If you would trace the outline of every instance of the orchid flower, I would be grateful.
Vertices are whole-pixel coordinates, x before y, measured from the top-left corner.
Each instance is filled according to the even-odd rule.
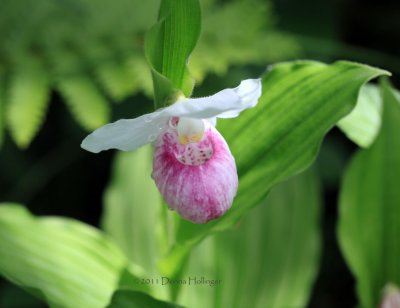
[[[255,106],[261,94],[261,79],[249,79],[241,82],[238,87],[231,89],[225,89],[209,97],[197,98],[180,98],[172,105],[138,117],[133,119],[123,119],[99,128],[83,140],[81,147],[91,152],[96,153],[104,150],[113,149],[128,151],[134,150],[148,143],[154,143],[153,171],[152,176],[160,192],[170,208],[177,211],[182,217],[195,223],[204,223],[221,216],[230,208],[237,191],[238,179],[235,161],[225,140],[215,128],[217,118],[230,118],[237,117],[241,111]]]

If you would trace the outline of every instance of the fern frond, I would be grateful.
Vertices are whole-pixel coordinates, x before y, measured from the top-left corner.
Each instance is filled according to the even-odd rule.
[[[134,79],[134,83],[140,87],[140,90],[144,92],[148,97],[152,97],[153,93],[153,86],[151,72],[149,69],[149,66],[145,58],[143,53],[141,54],[133,55],[127,60],[127,64],[129,68],[133,73]]]
[[[12,137],[16,143],[21,148],[26,148],[35,136],[42,124],[48,107],[50,90],[49,85],[49,77],[42,63],[35,59],[26,57],[17,64],[11,77],[10,86],[8,94],[6,114],[7,122]]]
[[[280,61],[296,56],[300,52],[300,48],[297,42],[290,36],[274,31],[274,24],[273,12],[269,1],[251,0],[244,1],[240,0],[224,1],[208,1],[203,5],[204,11],[204,19],[202,31],[199,41],[194,51],[191,56],[189,68],[192,75],[198,81],[202,81],[208,73],[212,72],[220,75],[226,74],[229,67],[233,65],[263,64],[271,62]]]
[[[118,102],[122,100],[128,96],[134,94],[138,89],[138,85],[135,79],[135,72],[129,64],[128,59],[124,59],[121,61],[113,60],[106,62],[99,66],[96,73],[100,82],[107,92],[114,100]]]
[[[35,135],[43,120],[47,104],[48,87],[56,85],[76,119],[86,130],[91,130],[105,123],[109,116],[109,108],[103,93],[117,102],[142,90],[148,96],[154,94],[150,70],[143,54],[143,41],[146,31],[156,22],[160,0],[61,0],[26,0],[22,1],[8,0],[1,0],[0,17],[0,60],[6,71],[14,74],[7,74],[7,85],[11,84],[11,88],[7,88],[5,102],[0,102],[0,144],[2,130],[1,109],[4,104],[11,106],[4,111],[13,137],[21,147],[27,146]],[[254,64],[284,60],[299,52],[297,41],[289,36],[274,31],[273,14],[270,4],[272,0],[202,0],[204,23],[201,37],[189,63],[191,74],[199,82],[210,72],[224,74],[231,65]],[[43,74],[29,68],[24,68],[21,60],[32,52],[43,60],[51,73]],[[31,114],[31,108],[36,108]]]
[[[109,106],[106,100],[93,81],[88,77],[84,75],[74,75],[76,76],[71,76],[59,78],[57,88],[63,97],[69,109],[76,120],[82,127],[89,131],[93,130],[109,122],[110,112]]]

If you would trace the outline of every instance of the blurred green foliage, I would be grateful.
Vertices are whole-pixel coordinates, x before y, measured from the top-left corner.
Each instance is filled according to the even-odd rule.
[[[151,308],[178,308],[182,306],[167,302],[158,300],[153,298],[145,293],[127,289],[123,289],[116,292],[113,296],[110,303],[106,308],[144,308],[142,307]]]
[[[190,71],[196,79],[200,81],[204,79],[207,73],[212,72],[221,76],[226,74],[231,65],[250,65],[255,64],[264,66],[268,63],[294,58],[301,53],[301,45],[289,34],[275,28],[276,22],[272,6],[270,1],[262,1],[256,0],[244,1],[238,0],[232,1],[202,0],[203,15],[202,30],[197,46],[190,58]]]
[[[232,209],[221,218],[203,225],[195,225],[180,218],[176,213],[168,211],[161,199],[151,178],[151,151],[146,147],[131,153],[118,153],[113,169],[114,173],[105,194],[105,210],[102,225],[139,269],[136,274],[144,273],[148,279],[164,276],[179,280],[203,271],[211,277],[219,274],[233,293],[234,276],[238,279],[236,287],[244,287],[243,279],[252,274],[254,267],[242,272],[232,264],[246,262],[247,258],[269,258],[271,264],[265,265],[263,274],[248,282],[246,294],[251,293],[258,283],[266,286],[252,297],[259,304],[269,299],[268,308],[296,304],[305,305],[318,265],[318,245],[315,238],[318,228],[319,194],[316,180],[312,174],[301,176],[277,189],[280,193],[273,194],[267,198],[269,207],[265,207],[265,199],[272,187],[308,167],[315,158],[320,143],[327,130],[356,105],[358,90],[369,79],[388,72],[363,65],[347,62],[338,62],[330,65],[309,61],[300,61],[276,65],[262,77],[264,89],[258,107],[245,112],[238,118],[221,122],[219,127],[226,138],[235,156],[239,172],[240,188]],[[261,204],[259,214],[248,220],[249,230],[244,226],[240,237],[221,236],[221,242],[217,246],[228,246],[212,259],[213,249],[203,248],[203,253],[192,251],[201,241],[217,231],[232,228],[251,208]],[[180,298],[180,285],[162,286],[151,284],[151,294],[163,299]],[[233,306],[228,294],[219,292],[207,294],[202,303],[210,301],[212,307]],[[189,257],[203,259],[192,254],[204,256],[203,262],[209,262],[204,267],[192,265],[187,270],[183,267]],[[299,256],[295,262],[283,262],[283,255],[306,254],[303,260]],[[221,272],[208,271],[209,266],[221,259]],[[299,228],[292,234],[286,227],[288,217],[292,217],[290,228]],[[171,287],[172,297],[166,297],[165,291]],[[259,139],[248,139],[250,134],[258,135]],[[285,287],[273,289],[285,280]],[[287,275],[292,276],[291,282],[284,279]],[[293,236],[293,246],[289,245],[290,236]],[[289,233],[283,242],[282,233]],[[332,96],[339,88],[341,94]],[[309,91],[317,87],[318,93]],[[270,118],[264,122],[265,113]],[[242,250],[247,252],[242,255],[238,252]],[[214,296],[221,299],[214,302]]]
[[[202,226],[192,225],[166,209],[150,178],[151,150],[145,147],[134,153],[119,153],[115,159],[109,184],[105,191],[102,227],[107,234],[79,222],[63,218],[35,218],[20,206],[5,204],[0,205],[0,271],[4,277],[54,306],[120,307],[174,305],[158,300],[163,299],[191,306],[198,303],[218,307],[230,306],[247,307],[249,296],[255,306],[282,307],[308,305],[321,259],[321,239],[324,235],[322,262],[312,307],[335,307],[352,301],[351,277],[334,276],[337,264],[346,267],[338,254],[332,254],[337,239],[327,239],[328,225],[337,224],[331,198],[325,198],[325,218],[320,216],[320,188],[336,193],[344,162],[353,148],[345,139],[326,139],[317,169],[323,176],[322,185],[311,171],[286,179],[308,167],[315,158],[322,140],[330,128],[357,104],[354,111],[337,124],[357,145],[367,148],[354,157],[341,186],[340,215],[338,236],[345,260],[357,281],[359,301],[363,307],[373,307],[379,302],[383,286],[390,282],[399,284],[398,241],[398,193],[396,189],[399,159],[397,143],[399,94],[385,83],[380,93],[376,85],[361,86],[364,82],[385,71],[349,62],[338,62],[330,66],[308,60],[274,65],[263,78],[264,91],[259,108],[248,111],[234,121],[221,121],[218,127],[227,139],[237,160],[240,174],[240,191],[232,209],[220,220]],[[142,112],[149,101],[139,93],[153,96],[151,68],[144,55],[145,34],[157,20],[159,0],[42,0],[0,1],[0,146],[7,128],[19,148],[27,148],[44,122],[50,105],[63,101],[81,127],[89,131],[109,121],[117,109],[125,118]],[[190,60],[189,69],[196,82],[205,84],[199,92],[206,95],[250,76],[256,76],[271,62],[296,58],[303,52],[309,57],[330,61],[340,56],[400,70],[395,56],[350,45],[340,40],[339,9],[345,1],[273,1],[281,15],[279,21],[271,1],[255,0],[202,0],[202,29],[195,49],[187,60],[197,32],[192,30],[188,40],[168,49],[171,59],[178,50],[182,56],[167,70],[156,70],[170,78]],[[65,198],[69,210],[85,208],[99,211],[99,199],[105,184],[103,179],[94,193],[91,189],[99,176],[107,177],[109,158],[79,158],[80,164],[69,168],[80,139],[80,131],[73,129],[55,139],[73,135],[75,141],[52,150],[39,161],[36,152],[48,139],[24,153],[7,144],[0,174],[21,189],[19,194],[7,194],[8,183],[0,185],[7,197],[28,198],[40,187],[48,208],[57,209]],[[221,286],[197,288],[140,284],[138,278],[153,278],[162,275],[178,278],[196,275],[223,281]],[[40,304],[6,286],[1,288],[0,305],[36,307]],[[387,34],[396,29],[395,6],[391,16],[379,19],[374,12],[370,25],[375,29],[378,20]],[[50,113],[60,125],[69,126],[62,108],[60,115]],[[365,20],[367,14],[350,14],[350,21]],[[367,41],[379,47],[381,35],[372,39],[367,34]],[[155,36],[161,40],[173,34],[167,32]],[[63,180],[47,186],[58,174]],[[395,40],[388,40],[393,51],[398,45]],[[176,75],[175,86],[184,89]],[[94,161],[92,169],[86,167],[88,160]],[[175,6],[179,1],[163,1]],[[71,194],[78,202],[69,202]],[[19,178],[27,167],[32,169]],[[353,31],[360,37],[364,31]],[[185,44],[191,48],[179,50]],[[384,113],[382,123],[382,96]]]
[[[184,277],[191,277],[221,280],[220,285],[213,287],[198,285],[193,286],[183,285],[178,301],[187,307],[267,307],[271,308],[294,307],[305,307],[308,303],[312,287],[319,268],[321,245],[320,223],[322,206],[319,180],[314,169],[312,169],[274,187],[264,202],[259,206],[250,212],[231,230],[219,233],[205,240],[192,251]]]
[[[113,239],[121,248],[128,258],[141,268],[141,272],[151,276],[158,273],[156,266],[157,258],[168,248],[167,235],[161,221],[163,210],[161,206],[161,197],[153,181],[150,176],[152,169],[152,150],[150,146],[146,146],[131,153],[119,153],[115,158],[113,168],[113,173],[109,184],[104,193],[104,213],[102,217],[102,227]]]
[[[219,121],[218,128],[226,139],[235,158],[239,176],[240,186],[233,207],[221,218],[203,225],[198,225],[182,220],[177,226],[175,247],[163,261],[162,268],[170,275],[175,275],[179,269],[178,259],[183,258],[193,246],[213,231],[219,231],[232,227],[242,215],[263,201],[273,186],[302,171],[310,166],[316,157],[322,140],[329,129],[355,106],[360,88],[370,79],[388,72],[367,66],[349,62],[339,62],[329,65],[311,61],[300,61],[277,64],[262,76],[263,92],[257,107],[246,111],[237,118]]]
[[[400,101],[396,96],[394,91],[387,82],[382,82],[381,91],[383,103],[383,109],[382,128],[378,137],[369,149],[361,150],[355,155],[350,164],[342,184],[339,203],[340,209],[340,216],[338,230],[338,236],[343,253],[350,267],[357,279],[357,291],[362,307],[378,307],[384,287],[391,283],[400,286],[400,191],[398,187],[398,178],[400,174],[400,139],[398,135],[400,128]]]
[[[23,1],[1,0],[0,21],[0,103],[0,134],[3,134],[4,118],[14,140],[22,148],[27,147],[44,121],[52,89],[59,92],[76,120],[85,129],[90,131],[108,122],[110,118],[110,101],[118,102],[140,91],[144,91],[148,95],[153,94],[150,67],[146,62],[143,51],[144,34],[155,22],[158,10],[159,0],[140,1],[136,0],[62,0]],[[267,62],[284,59],[297,54],[300,46],[291,38],[274,30],[271,15],[270,7],[260,0],[253,0],[251,5],[239,0],[226,3],[220,3],[216,1],[206,1],[202,3],[205,28],[203,28],[197,51],[191,56],[191,70],[196,79],[200,81],[210,72],[224,73],[230,65]],[[237,13],[242,15],[241,23],[234,27],[230,26],[237,22]]]

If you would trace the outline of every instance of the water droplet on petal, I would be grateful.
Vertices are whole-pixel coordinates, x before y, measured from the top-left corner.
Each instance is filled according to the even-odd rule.
[[[160,132],[163,128],[164,129],[165,126],[167,126],[163,123],[159,123],[157,126],[157,127]]]
[[[146,117],[145,115],[144,121],[147,123],[149,123],[153,121],[153,120],[152,116],[148,115]]]
[[[151,134],[151,136],[150,134],[148,138],[149,142],[154,142],[156,140],[157,136],[155,134]]]

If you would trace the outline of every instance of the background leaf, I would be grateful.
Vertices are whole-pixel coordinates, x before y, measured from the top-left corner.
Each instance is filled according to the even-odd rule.
[[[116,155],[113,167],[113,175],[104,195],[104,213],[102,217],[102,227],[115,241],[133,264],[132,271],[137,276],[147,279],[161,276],[157,266],[158,259],[168,251],[170,241],[174,241],[171,237],[173,233],[168,224],[167,211],[166,206],[162,204],[161,197],[151,176],[153,148],[149,145],[132,152],[121,152]],[[170,299],[169,286],[160,286],[156,284],[143,284],[148,287],[148,293],[160,299]],[[138,288],[143,285],[134,280],[129,282],[125,286]]]
[[[141,292],[125,289],[120,289],[115,292],[112,298],[111,303],[106,308],[140,308],[144,307],[149,308],[165,308],[182,307],[177,305],[163,301],[158,300],[153,298],[147,294]]]
[[[193,88],[193,82],[190,76],[186,65],[189,57],[197,41],[201,27],[201,18],[200,5],[198,0],[162,0],[159,13],[159,22],[148,31],[145,42],[145,54],[152,68],[156,106],[160,107],[166,104],[168,99],[176,91],[182,91],[185,96],[190,96]]]
[[[321,246],[320,239],[320,188],[313,169],[294,177],[272,189],[265,202],[247,215],[234,229],[219,233],[212,238],[207,239],[194,249],[191,254],[189,263],[183,278],[192,278],[221,281],[214,286],[204,285],[182,285],[182,292],[179,302],[189,307],[267,307],[271,308],[292,307],[306,307],[316,275],[318,271]]]
[[[5,123],[6,118],[5,117],[5,113],[6,93],[6,83],[5,72],[4,72],[2,67],[0,65],[0,149],[1,147],[4,139]]]
[[[340,212],[338,231],[339,242],[343,253],[351,269],[357,280],[357,289],[360,302],[362,307],[377,307],[383,287],[389,282],[400,285],[400,191],[398,187],[400,172],[400,140],[398,136],[400,129],[400,102],[388,84],[384,83],[381,88],[383,100],[383,118],[381,131],[375,143],[368,149],[359,151],[352,160],[344,179],[339,200]]]
[[[10,128],[12,137],[19,147],[23,148],[27,147],[36,134],[44,120],[49,100],[49,95],[50,87],[48,74],[40,61],[36,59],[25,57],[16,67],[12,74],[8,95],[7,114],[7,121]]]
[[[229,228],[247,211],[261,202],[274,185],[307,168],[315,158],[324,135],[346,114],[354,107],[360,88],[367,80],[388,72],[360,64],[342,61],[329,65],[316,62],[299,62],[285,63],[274,66],[262,79],[263,93],[256,108],[251,109],[231,121],[221,121],[218,127],[227,140],[236,160],[239,176],[239,191],[232,207],[222,218],[204,225],[196,225],[181,219],[177,228],[176,244],[167,257],[160,262],[161,269],[168,275],[172,276],[177,273],[179,265],[191,247],[211,232]]]
[[[145,146],[134,152],[124,152],[118,153],[115,159],[113,168],[114,172],[110,183],[105,192],[104,199],[105,208],[102,223],[103,229],[114,238],[115,241],[121,248],[131,261],[140,266],[148,276],[156,274],[156,269],[155,265],[161,244],[157,239],[166,236],[161,234],[162,230],[159,224],[161,216],[161,197],[151,177],[152,165],[152,148],[149,146]]]
[[[126,264],[126,260],[119,250],[102,234],[92,227],[71,219],[51,217],[37,219],[31,215],[21,206],[10,204],[1,204],[0,209],[0,271],[2,275],[23,288],[46,301],[54,307],[102,307],[106,305],[118,283],[119,277]]]
[[[366,84],[361,89],[358,98],[356,106],[352,111],[352,112],[338,122],[338,126],[353,142],[362,147],[369,147],[373,142],[378,134],[381,124],[382,103],[378,86],[371,84]]]

